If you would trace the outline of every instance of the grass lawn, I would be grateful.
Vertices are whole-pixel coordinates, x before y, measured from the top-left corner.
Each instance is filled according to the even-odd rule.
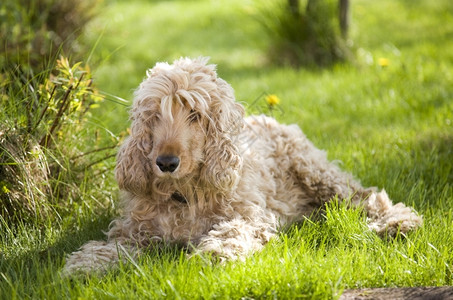
[[[218,74],[233,86],[238,100],[243,101],[249,112],[257,112],[263,93],[277,94],[281,100],[281,109],[272,113],[283,123],[297,123],[315,144],[328,152],[329,157],[340,161],[343,168],[353,173],[364,185],[385,188],[392,200],[414,206],[424,217],[424,226],[415,232],[393,240],[382,240],[367,229],[364,217],[360,212],[335,205],[329,206],[322,221],[307,221],[291,228],[269,243],[262,252],[249,257],[245,262],[230,262],[220,265],[203,258],[188,259],[180,250],[171,248],[155,251],[104,276],[68,279],[59,276],[66,255],[91,239],[102,239],[113,213],[92,212],[88,205],[75,212],[73,218],[50,224],[25,225],[13,228],[7,224],[0,224],[0,299],[63,299],[232,298],[236,299],[287,298],[331,299],[339,297],[345,288],[453,285],[453,3],[449,0],[410,0],[352,1],[352,38],[357,61],[350,65],[337,65],[329,69],[295,69],[270,65],[266,59],[267,38],[257,19],[254,1],[182,1],[119,1],[108,1],[99,17],[92,22],[85,37],[93,46],[93,51],[86,56],[95,67],[95,81],[102,91],[128,100],[148,69],[158,61],[171,61],[182,56],[210,56],[213,63],[218,64]],[[127,109],[128,104],[110,96],[94,114],[92,122],[117,134],[128,128]],[[379,65],[383,58],[389,62],[387,66]]]

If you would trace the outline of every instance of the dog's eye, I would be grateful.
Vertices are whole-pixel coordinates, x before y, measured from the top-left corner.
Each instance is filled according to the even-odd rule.
[[[189,116],[189,120],[191,123],[198,122],[198,121],[200,118],[200,114],[197,112],[193,110],[192,110]]]
[[[152,119],[151,117],[152,122],[156,122],[160,120],[161,120],[161,114],[159,113],[155,113],[152,117]]]

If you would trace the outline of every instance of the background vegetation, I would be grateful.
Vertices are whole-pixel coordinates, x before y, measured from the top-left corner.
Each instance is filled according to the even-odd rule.
[[[312,67],[317,66],[329,66],[337,62],[351,60],[350,50],[347,46],[347,26],[340,27],[339,0],[269,0],[267,1],[255,1],[258,8],[256,17],[267,33],[269,41],[267,55],[272,63],[284,65]],[[342,20],[347,21],[347,15]]]
[[[107,1],[98,9],[98,16],[88,23],[77,43],[80,55],[76,58],[73,50],[62,49],[71,59],[60,58],[52,51],[42,56],[50,59],[33,63],[33,48],[7,47],[16,38],[3,33],[15,27],[2,25],[2,48],[0,134],[0,193],[2,217],[0,221],[0,299],[39,298],[232,298],[338,298],[344,288],[453,285],[453,245],[453,123],[453,4],[447,0],[353,1],[349,48],[354,59],[351,63],[337,63],[328,68],[295,68],[274,63],[268,52],[276,40],[263,25],[262,15],[274,23],[275,17],[262,14],[262,7],[251,1],[118,1]],[[263,250],[244,261],[220,265],[198,258],[188,260],[180,250],[171,248],[155,251],[102,277],[63,279],[58,274],[64,263],[64,256],[91,239],[100,239],[116,211],[116,199],[112,177],[113,158],[103,160],[114,153],[98,150],[115,146],[128,126],[127,108],[121,99],[130,99],[133,90],[156,61],[171,61],[181,56],[208,55],[218,66],[218,73],[235,88],[237,97],[251,112],[266,112],[263,94],[276,94],[282,100],[273,115],[283,123],[297,123],[317,146],[327,150],[330,158],[341,160],[343,168],[351,172],[367,186],[385,187],[392,199],[412,205],[424,216],[425,224],[420,230],[395,240],[381,240],[368,230],[362,213],[332,204],[320,222],[306,221],[282,234]],[[22,181],[26,196],[41,195],[42,203],[51,203],[42,215],[24,204],[18,218],[11,218],[12,184]],[[0,17],[15,24],[29,11],[25,4],[16,6],[13,20],[8,6],[17,2],[1,3]],[[41,32],[26,23],[17,32]],[[93,73],[85,64],[74,64],[81,59],[95,66]],[[50,16],[41,11],[37,16]]]
[[[68,1],[63,3],[51,0],[41,1],[2,1],[1,12],[2,54],[0,62],[1,94],[0,103],[2,108],[0,115],[0,221],[13,225],[33,223],[38,226],[51,223],[56,220],[72,214],[77,207],[92,202],[83,200],[88,196],[85,190],[87,177],[95,178],[90,184],[106,184],[104,171],[111,170],[113,163],[105,163],[105,157],[112,156],[104,151],[114,148],[116,137],[111,138],[110,145],[96,138],[98,128],[87,123],[91,108],[98,106],[102,98],[92,83],[92,77],[89,67],[80,63],[73,63],[63,56],[66,51],[77,57],[76,38],[92,16],[92,4],[88,5],[87,1]],[[89,190],[89,197],[104,198],[105,192],[110,193],[109,189],[101,192]],[[97,200],[104,208],[109,206],[110,200]],[[99,205],[87,205],[93,209]],[[95,164],[96,170],[91,169]]]

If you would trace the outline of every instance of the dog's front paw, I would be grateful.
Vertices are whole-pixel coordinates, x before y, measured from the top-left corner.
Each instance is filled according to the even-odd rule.
[[[221,263],[231,260],[235,260],[240,259],[246,257],[241,245],[239,245],[231,239],[227,241],[223,241],[215,238],[208,237],[203,239],[193,252],[191,255],[197,255],[210,256],[212,260],[217,261]]]
[[[118,261],[118,253],[116,247],[113,247],[107,243],[102,241],[91,241],[86,244],[78,251],[74,252],[67,258],[65,266],[61,273],[61,275],[65,277],[86,274],[100,274],[105,272],[113,263]]]
[[[200,247],[194,248],[186,255],[187,259],[201,258],[202,261],[215,264],[220,263],[218,264],[223,264],[228,261],[237,259],[236,255],[232,257],[231,256],[227,256],[224,252],[220,251],[220,248],[214,250],[212,246],[206,247],[202,246]]]
[[[384,190],[379,193],[372,193],[367,201],[366,208],[369,219],[369,228],[375,231],[382,236],[388,235],[389,236],[394,236],[399,233],[404,233],[417,228],[422,225],[423,221],[421,216],[420,216],[410,207],[405,206],[402,202],[395,205],[394,206]]]
[[[132,247],[114,242],[95,241],[91,241],[82,246],[80,250],[73,253],[67,258],[66,263],[61,273],[62,276],[65,277],[77,275],[100,274],[104,273],[108,270],[117,266],[120,259],[124,262],[135,258],[141,252]]]
[[[244,260],[248,254],[259,251],[263,248],[265,243],[269,240],[272,235],[271,233],[264,229],[252,226],[243,220],[232,220],[228,222],[223,222],[214,226],[207,236],[203,237],[196,248],[198,252],[208,253],[222,261],[227,260]]]

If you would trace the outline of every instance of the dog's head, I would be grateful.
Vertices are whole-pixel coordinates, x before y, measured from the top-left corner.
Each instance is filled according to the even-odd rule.
[[[152,191],[154,181],[179,181],[194,177],[201,182],[222,192],[231,190],[237,183],[242,164],[242,160],[235,145],[235,139],[243,125],[243,107],[235,102],[233,89],[223,80],[217,77],[215,65],[208,65],[206,58],[191,59],[183,58],[171,64],[159,63],[152,69],[147,72],[148,77],[141,83],[135,94],[135,98],[131,112],[131,133],[121,148],[117,158],[116,177],[120,188],[135,194],[146,194]]]

